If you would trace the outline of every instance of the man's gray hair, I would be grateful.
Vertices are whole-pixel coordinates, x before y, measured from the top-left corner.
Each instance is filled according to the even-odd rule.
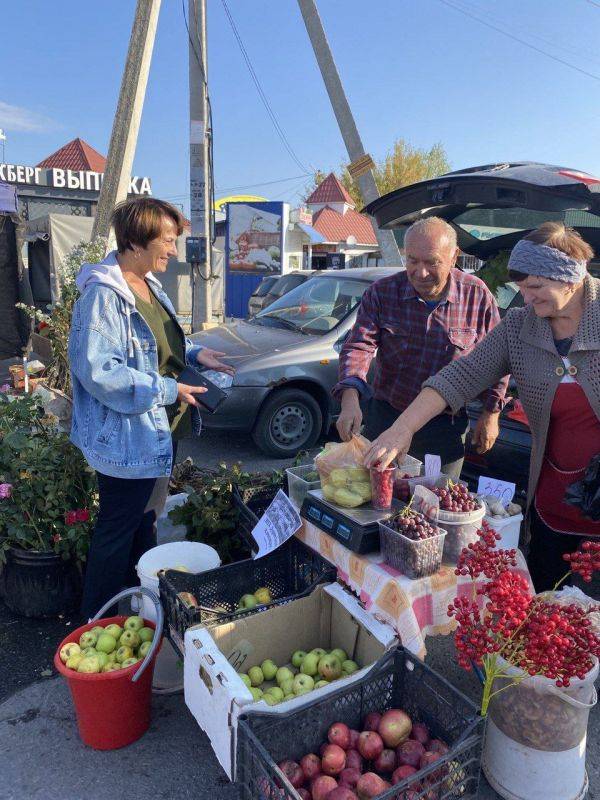
[[[446,237],[450,246],[454,249],[458,246],[456,230],[445,220],[440,217],[432,216],[420,219],[411,224],[406,231],[405,236],[405,240],[412,233],[419,233],[428,234],[435,230],[441,235]]]

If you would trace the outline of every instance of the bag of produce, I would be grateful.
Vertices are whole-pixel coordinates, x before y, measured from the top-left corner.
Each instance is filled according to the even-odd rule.
[[[369,470],[363,467],[363,459],[371,443],[366,438],[359,435],[353,435],[349,442],[335,443],[328,443],[323,450],[315,459],[315,465],[320,477],[323,495],[325,499],[345,508],[354,508],[371,501],[371,488]]]

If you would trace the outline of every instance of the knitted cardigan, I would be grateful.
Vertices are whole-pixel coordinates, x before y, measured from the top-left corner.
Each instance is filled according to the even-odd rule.
[[[476,397],[487,387],[496,383],[504,375],[512,373],[531,428],[532,444],[528,490],[528,507],[534,496],[544,457],[551,410],[556,390],[564,373],[564,364],[555,347],[551,326],[548,320],[537,316],[531,306],[510,310],[502,321],[467,355],[451,363],[422,384],[439,393],[455,413],[466,403]],[[600,419],[600,281],[588,275],[584,281],[584,311],[569,353],[569,361],[576,371],[574,376],[582,388],[595,414]],[[572,447],[578,447],[575,440]]]

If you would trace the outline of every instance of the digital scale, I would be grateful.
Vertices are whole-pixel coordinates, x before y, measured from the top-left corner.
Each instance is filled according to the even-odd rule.
[[[392,500],[392,508],[388,511],[374,510],[370,504],[352,509],[342,508],[324,499],[321,489],[308,491],[301,508],[300,515],[309,522],[330,535],[352,551],[361,554],[373,552],[380,550],[379,539],[379,528],[378,523],[392,516],[403,508],[404,504],[396,500]]]

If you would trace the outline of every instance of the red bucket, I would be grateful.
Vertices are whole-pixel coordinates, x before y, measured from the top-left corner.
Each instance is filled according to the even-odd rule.
[[[134,683],[131,679],[140,666],[141,662],[124,669],[104,673],[90,674],[80,673],[66,667],[62,662],[59,655],[61,648],[68,643],[78,643],[81,634],[98,625],[118,624],[122,626],[127,616],[116,616],[93,621],[76,629],[60,643],[54,658],[54,664],[58,672],[66,678],[73,698],[80,737],[85,744],[97,750],[113,750],[129,745],[141,737],[149,727],[151,716],[151,699],[154,664],[159,648],[138,681]],[[156,629],[153,622],[144,620],[144,625]]]

